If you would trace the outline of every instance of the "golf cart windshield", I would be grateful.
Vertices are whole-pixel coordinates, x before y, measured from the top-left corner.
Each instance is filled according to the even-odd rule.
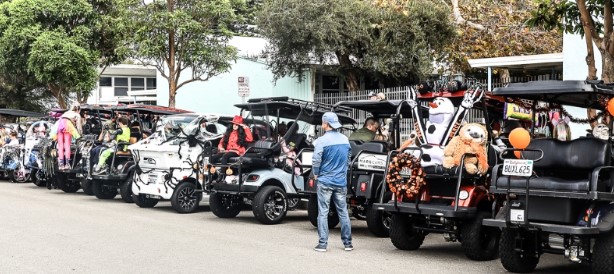
[[[185,130],[191,127],[191,122],[196,122],[198,115],[194,114],[188,115],[173,115],[165,116],[161,118],[161,125],[157,132],[162,138],[162,140],[166,140],[172,137],[177,137],[181,132],[180,128]]]

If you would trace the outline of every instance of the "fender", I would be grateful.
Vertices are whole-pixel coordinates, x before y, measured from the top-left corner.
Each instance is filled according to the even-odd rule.
[[[136,165],[134,161],[129,161],[125,163],[124,166],[120,172],[120,174],[128,174],[136,169]]]
[[[614,230],[614,211],[609,211],[605,217],[601,218],[600,222],[598,223],[596,227],[598,228],[600,232],[608,232],[612,231],[613,228]]]

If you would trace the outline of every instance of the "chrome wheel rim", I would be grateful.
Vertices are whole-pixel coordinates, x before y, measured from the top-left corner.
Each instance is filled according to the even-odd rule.
[[[179,192],[177,197],[180,207],[186,210],[189,210],[195,207],[197,200],[197,196],[194,188],[189,187],[185,187],[187,188],[184,188]]]
[[[285,198],[283,194],[279,191],[275,191],[269,195],[266,200],[264,204],[264,209],[266,217],[271,220],[274,220],[282,216],[282,214],[286,211],[287,203]]]

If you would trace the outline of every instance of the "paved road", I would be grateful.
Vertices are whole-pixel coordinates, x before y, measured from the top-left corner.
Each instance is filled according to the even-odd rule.
[[[126,204],[117,199],[109,201],[100,200],[82,193],[67,194],[57,190],[52,191],[29,184],[16,184],[0,181],[0,273],[189,273],[368,273],[457,273],[469,270],[473,273],[505,273],[498,260],[487,262],[474,262],[465,258],[458,243],[447,243],[438,235],[429,235],[421,250],[408,252],[395,249],[387,238],[374,238],[369,234],[364,222],[352,220],[355,251],[343,252],[338,229],[333,230],[328,253],[318,253],[312,250],[317,242],[317,231],[308,221],[305,211],[290,212],[284,224],[270,226],[261,225],[253,217],[251,211],[242,212],[236,219],[218,219],[204,206],[199,213],[184,215],[175,213],[168,203],[163,203],[152,209],[141,209],[133,204]],[[560,256],[544,255],[536,273],[587,273],[589,268],[569,263]]]

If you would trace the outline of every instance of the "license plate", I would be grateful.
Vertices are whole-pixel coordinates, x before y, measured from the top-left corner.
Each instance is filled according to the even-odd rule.
[[[533,160],[523,160],[509,159],[504,160],[504,161],[502,174],[508,176],[513,176],[530,177],[532,174],[533,164]]]
[[[524,217],[524,213],[525,211],[521,209],[511,209],[510,212],[510,221],[515,222],[523,222],[525,221]]]
[[[145,196],[146,198],[155,199],[161,199],[161,196],[156,195],[146,194]]]
[[[210,162],[209,161],[209,157],[204,157],[203,159],[203,163],[204,165],[208,165]]]
[[[358,168],[362,170],[384,171],[384,170],[386,166],[387,157],[386,155],[372,154],[366,154],[366,153],[360,155],[357,161],[358,161]]]
[[[148,184],[156,184],[156,183],[158,179],[158,174],[149,174],[148,177]]]

